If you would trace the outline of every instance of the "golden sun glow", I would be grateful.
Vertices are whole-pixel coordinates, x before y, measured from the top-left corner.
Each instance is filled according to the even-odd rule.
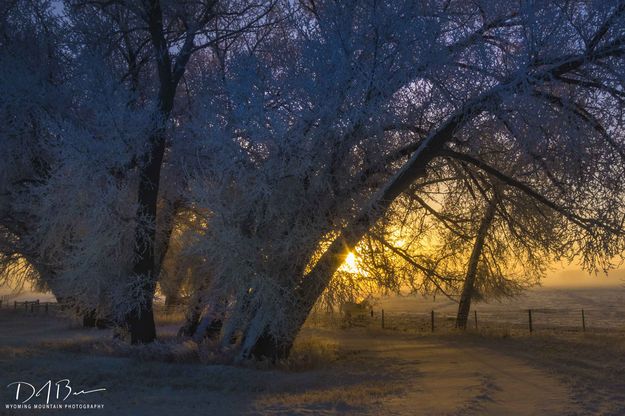
[[[340,269],[342,271],[350,273],[359,273],[360,271],[357,264],[355,254],[352,252],[350,252],[343,263]]]

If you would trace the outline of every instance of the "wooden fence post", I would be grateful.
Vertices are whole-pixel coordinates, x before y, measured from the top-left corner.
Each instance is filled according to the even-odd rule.
[[[431,312],[431,332],[434,332],[435,328],[434,313],[433,309]]]
[[[46,302],[44,307],[46,315],[47,313],[48,315],[49,302]]]
[[[528,316],[529,332],[532,333],[533,331],[532,314],[532,310],[530,309],[528,309]]]
[[[385,317],[384,313],[384,309],[382,309],[381,312],[381,328],[383,329],[385,328],[385,324],[384,317]]]
[[[17,301],[14,301],[14,310],[18,309],[17,308]]]
[[[586,329],[585,319],[585,316],[584,309],[581,310],[582,320],[582,327],[584,333]]]
[[[475,329],[478,329],[478,323],[477,312],[478,311],[474,310],[474,317],[475,325]]]

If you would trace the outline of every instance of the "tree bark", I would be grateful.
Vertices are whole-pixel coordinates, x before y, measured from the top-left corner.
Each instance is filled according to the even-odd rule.
[[[487,234],[495,216],[496,208],[496,200],[494,196],[488,205],[479,227],[468,264],[467,271],[460,299],[456,321],[456,327],[460,329],[466,329],[472,299],[474,292],[474,286],[479,264]]]

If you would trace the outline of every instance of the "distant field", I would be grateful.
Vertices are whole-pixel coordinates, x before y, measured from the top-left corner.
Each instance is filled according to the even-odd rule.
[[[565,287],[557,288],[538,288],[527,291],[524,295],[510,299],[504,299],[499,301],[477,302],[473,305],[479,310],[523,309],[556,308],[566,309],[611,310],[620,308],[625,311],[625,287],[621,286],[608,287],[588,288]],[[393,296],[381,300],[380,306],[394,312],[428,312],[432,310],[444,312],[454,312],[457,304],[441,296],[436,299],[410,296],[402,297]]]
[[[584,312],[584,317],[587,330],[613,329],[625,331],[625,287],[620,286],[612,287],[586,288],[539,288],[531,290],[516,298],[487,302],[475,302],[472,306],[470,326],[474,324],[473,311],[477,311],[479,323],[490,324],[509,325],[513,327],[526,327],[528,319],[528,309],[532,309],[532,315],[534,328],[582,328],[582,308]],[[387,323],[391,323],[395,319],[422,319],[429,320],[429,315],[433,310],[439,324],[449,323],[455,316],[458,304],[444,297],[430,298],[410,296],[393,296],[380,299],[375,306],[376,315],[384,309]]]

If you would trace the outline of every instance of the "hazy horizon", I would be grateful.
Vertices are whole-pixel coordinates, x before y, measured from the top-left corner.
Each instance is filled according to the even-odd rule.
[[[573,266],[554,267],[541,282],[541,287],[546,288],[587,288],[620,287],[625,288],[625,269],[619,269],[611,270],[607,276],[603,273],[591,274]],[[18,300],[23,298],[28,299],[35,293],[43,300],[54,300],[53,296],[49,293],[43,294],[39,292],[35,292],[25,287],[24,290],[17,296]],[[11,295],[12,289],[4,285],[0,285],[0,296]]]
[[[595,274],[586,272],[577,267],[565,267],[555,269],[547,274],[547,277],[541,281],[542,287],[596,287],[621,286],[625,286],[625,269],[619,269],[611,270],[607,275],[601,272]]]

